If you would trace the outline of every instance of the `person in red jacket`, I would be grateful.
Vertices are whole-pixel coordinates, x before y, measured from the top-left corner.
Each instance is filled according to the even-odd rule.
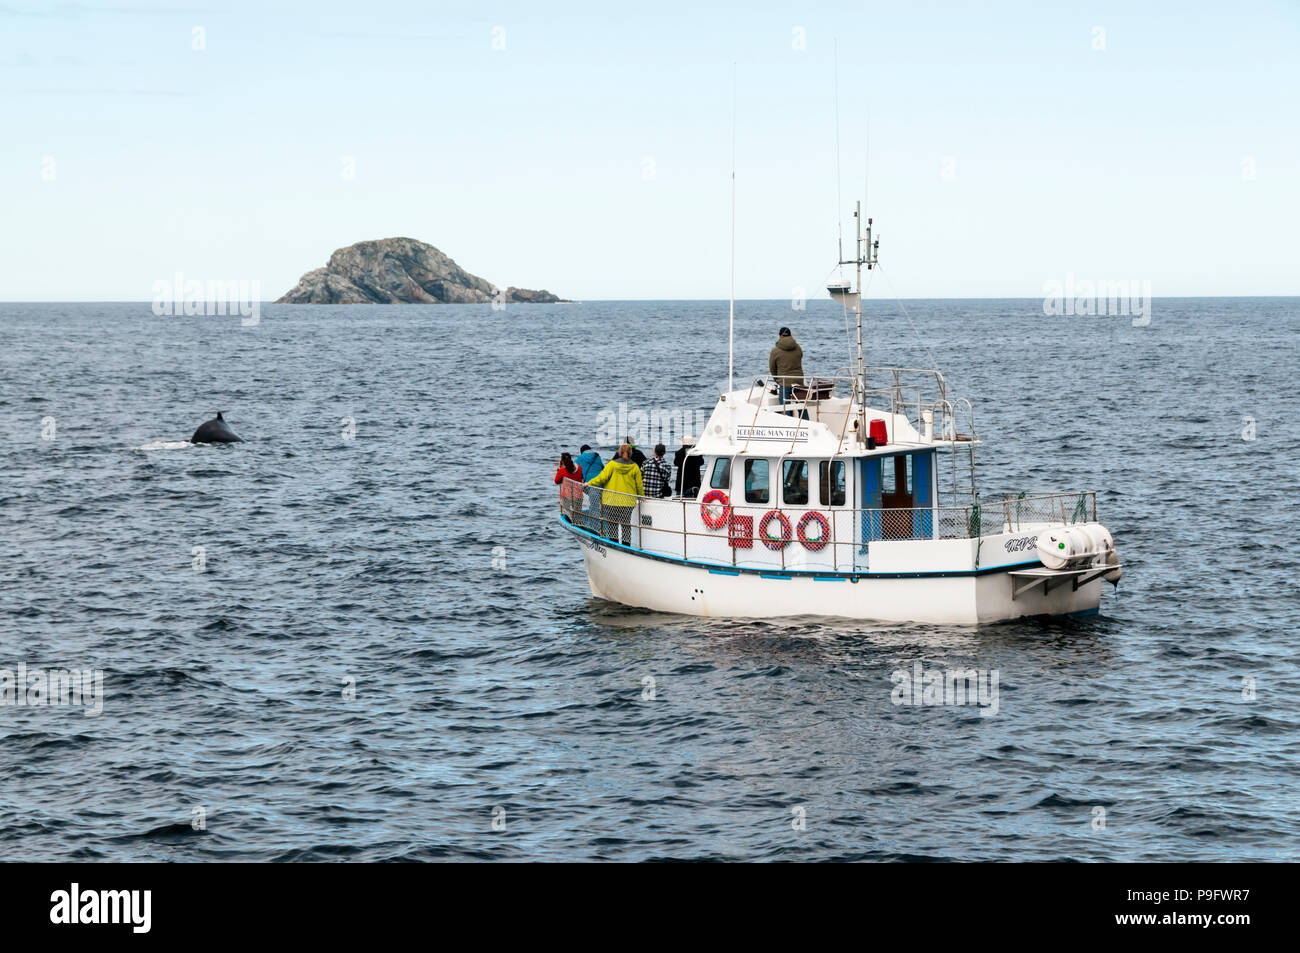
[[[582,508],[583,492],[583,474],[581,468],[577,466],[568,452],[563,452],[554,480],[555,484],[560,485],[561,512],[576,526]]]

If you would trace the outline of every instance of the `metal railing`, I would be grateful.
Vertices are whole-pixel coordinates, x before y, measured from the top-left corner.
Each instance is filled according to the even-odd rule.
[[[1094,491],[1072,492],[1030,496],[1024,493],[982,497],[970,507],[973,519],[977,509],[980,526],[994,525],[1010,527],[993,532],[1016,532],[1025,527],[1062,524],[1066,525],[1097,521],[1096,496]],[[971,535],[989,535],[988,530]]]
[[[950,398],[946,380],[941,372],[931,369],[878,366],[870,366],[865,369],[865,379],[861,379],[848,367],[839,368],[830,377],[804,376],[807,384],[819,383],[829,390],[829,399],[856,401],[859,411],[868,405],[902,417],[920,434],[925,433],[927,413],[930,418],[932,433],[940,439],[976,441],[973,406],[967,398]],[[754,404],[755,398],[776,393],[777,383],[773,378],[756,378],[749,388],[747,401]],[[783,405],[787,413],[798,416],[820,404],[818,399],[793,397]],[[882,386],[870,386],[874,378],[884,378]],[[866,428],[859,428],[860,440],[866,441]]]
[[[1044,527],[1097,521],[1094,491],[983,498],[968,505],[903,508],[855,508],[844,506],[787,507],[747,503],[706,506],[695,497],[650,498],[625,494],[636,506],[616,509],[602,506],[603,489],[566,481],[561,490],[561,511],[573,524],[596,535],[656,554],[721,564],[754,564],[755,558],[776,568],[821,567],[843,570],[860,566],[870,543],[884,541],[966,539],[1037,530]],[[581,487],[582,499],[576,501],[574,491],[565,487]]]
[[[916,430],[923,432],[925,412],[931,412],[934,433],[944,439],[977,440],[973,417],[973,406],[967,398],[953,398],[949,394],[946,378],[938,369],[927,369],[886,366],[869,366],[865,369],[867,386],[865,392],[869,401],[874,394],[888,396],[890,412],[906,417]],[[885,386],[871,386],[873,378],[885,378]]]

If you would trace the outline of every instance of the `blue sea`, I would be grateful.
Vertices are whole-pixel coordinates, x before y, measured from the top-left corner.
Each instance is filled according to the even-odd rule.
[[[595,442],[602,413],[710,410],[727,369],[726,302],[589,302],[528,306],[265,306],[255,327],[231,317],[156,317],[148,304],[0,304],[0,669],[101,671],[103,708],[7,703],[1,707],[0,845],[7,860],[218,861],[541,860],[1300,860],[1300,597],[1300,386],[1300,298],[1155,299],[1145,327],[1124,316],[1044,315],[1041,300],[939,300],[868,304],[868,361],[943,368],[953,392],[974,401],[982,492],[1094,489],[1126,570],[1096,617],[972,627],[877,624],[826,619],[731,621],[668,616],[607,604],[590,596],[576,542],[557,525],[553,477],[559,452]],[[778,327],[794,329],[809,373],[850,363],[842,310],[828,302],[738,302],[737,379],[761,377]],[[892,673],[915,667],[998,671],[999,708],[895,705]],[[244,444],[191,447],[187,437],[219,409]]]

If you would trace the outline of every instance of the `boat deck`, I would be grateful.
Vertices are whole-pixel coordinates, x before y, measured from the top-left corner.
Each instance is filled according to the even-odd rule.
[[[983,568],[1039,565],[1034,549],[1037,534],[1047,528],[1096,522],[1095,494],[1088,491],[1030,497],[1024,495],[982,500],[968,505],[900,508],[860,508],[811,504],[803,507],[735,504],[703,493],[702,498],[637,498],[628,524],[617,523],[600,504],[602,490],[585,486],[580,507],[561,493],[561,507],[566,523],[594,540],[607,540],[636,553],[684,563],[765,572],[810,572],[816,574],[886,573],[899,575],[977,571]]]

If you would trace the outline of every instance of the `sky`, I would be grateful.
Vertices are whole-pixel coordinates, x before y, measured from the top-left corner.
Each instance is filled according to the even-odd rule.
[[[404,235],[434,244],[471,272],[499,284],[547,289],[571,299],[726,299],[729,286],[734,72],[736,177],[735,278],[737,298],[817,297],[836,271],[838,230],[851,234],[853,202],[867,194],[888,297],[1041,297],[1049,280],[1150,281],[1153,296],[1300,295],[1300,1],[1071,2],[577,3],[214,0],[0,1],[0,301],[150,300],[159,279],[258,281],[264,299],[278,297],[337,248],[364,240]]]

